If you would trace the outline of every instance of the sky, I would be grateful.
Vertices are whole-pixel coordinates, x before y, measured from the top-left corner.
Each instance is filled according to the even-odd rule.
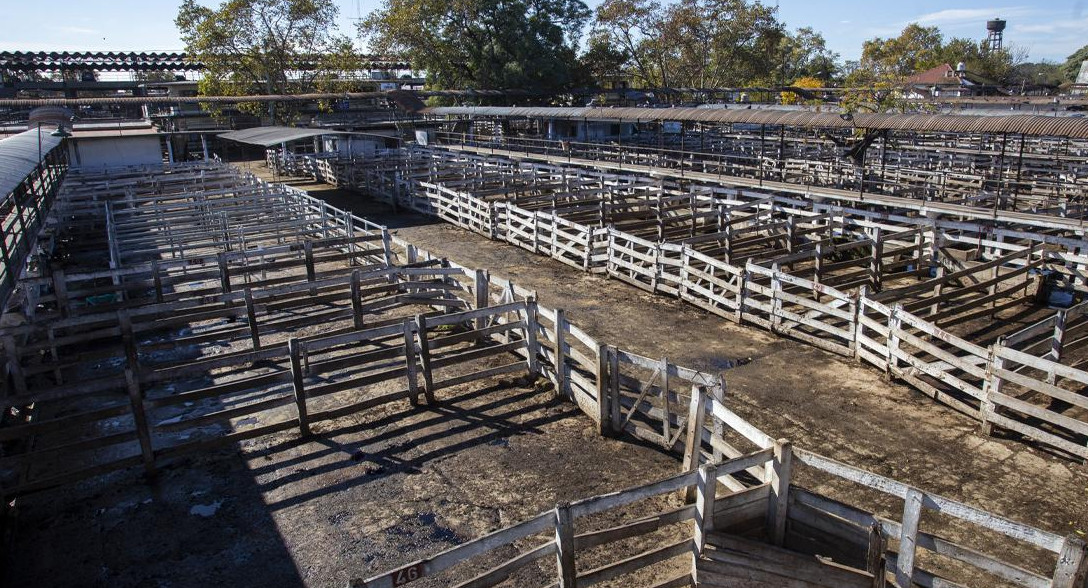
[[[1088,42],[1088,11],[1083,0],[1010,1],[992,0],[890,0],[764,0],[768,4],[778,3],[781,18],[791,30],[807,25],[824,34],[830,48],[846,59],[858,59],[864,39],[897,35],[910,22],[938,26],[946,36],[985,38],[985,20],[998,17],[1008,21],[1004,42],[1027,50],[1030,61],[1048,60],[1059,62]],[[176,0],[54,0],[50,1],[0,0],[0,50],[43,51],[120,51],[124,50],[157,51],[180,51],[183,47],[173,23],[180,2]],[[341,7],[339,22],[341,32],[355,37],[354,21],[382,4],[380,0],[336,0]],[[594,8],[601,0],[588,0],[587,4]],[[201,0],[203,4],[216,5],[216,0]]]

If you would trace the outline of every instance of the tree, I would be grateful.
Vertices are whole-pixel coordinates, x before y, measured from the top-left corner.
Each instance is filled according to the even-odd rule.
[[[780,55],[780,68],[778,74],[778,82],[784,83],[801,78],[815,78],[821,80],[832,80],[839,74],[838,63],[839,55],[827,49],[826,41],[821,34],[808,27],[798,28],[794,34],[788,34],[783,37],[778,50]]]
[[[413,68],[427,71],[429,86],[433,88],[522,89],[557,91],[568,88],[578,82],[576,44],[591,13],[582,0],[384,0],[383,6],[369,15],[360,25],[360,32],[367,37],[370,49],[375,52],[399,55],[409,61]]]
[[[1075,83],[1081,69],[1082,62],[1088,59],[1088,45],[1085,45],[1069,56],[1065,62],[1061,67],[1061,72],[1065,80],[1070,83]]]
[[[164,82],[172,82],[176,80],[176,73],[171,71],[150,70],[152,71],[138,71],[133,74],[133,80],[140,81],[147,83]]]
[[[885,39],[875,38],[864,42],[862,56],[860,62],[847,64],[846,84],[848,89],[843,98],[843,107],[849,111],[887,112],[922,109],[925,105],[913,104],[904,99],[902,90],[906,78],[945,63],[954,66],[963,61],[968,71],[993,83],[1003,84],[1008,81],[1017,63],[1023,59],[1024,52],[1014,47],[992,51],[985,42],[962,38],[945,39],[938,27],[924,27],[912,22],[898,36]]]
[[[226,0],[216,9],[205,7],[192,0],[184,0],[175,21],[188,53],[203,63],[205,67],[199,89],[203,95],[243,95],[258,92],[269,94],[286,94],[309,91],[335,78],[340,70],[355,69],[350,40],[333,34],[338,8],[333,0]],[[278,114],[269,102],[269,114],[276,120],[287,120],[291,113],[282,108]],[[260,104],[243,104],[241,108],[260,112],[264,106]]]
[[[810,98],[806,99],[803,95],[796,92],[788,91],[781,91],[780,96],[781,104],[790,105],[813,102],[819,103],[819,100]],[[802,77],[792,82],[789,86],[800,89],[813,89],[822,88],[826,86],[825,82],[815,77]]]
[[[593,35],[588,39],[586,51],[578,57],[579,71],[585,75],[584,83],[603,87],[605,82],[610,78],[616,76],[622,76],[625,64],[630,60],[630,55],[609,43],[608,39],[598,35]]]
[[[992,50],[986,41],[978,41],[970,39],[956,37],[950,39],[940,47],[937,57],[939,61],[935,65],[946,63],[955,66],[960,62],[964,63],[968,71],[996,83],[1007,83],[1017,63],[1022,62],[1026,56],[1026,52],[1014,46],[1008,46],[998,50]]]
[[[923,27],[915,23],[911,23],[898,36],[886,39],[876,38],[864,42],[861,61],[857,74],[870,76],[874,79],[883,77],[902,78],[939,65],[944,39],[937,26]]]
[[[1056,88],[1066,82],[1060,64],[1044,60],[1039,62],[1030,62],[1022,63],[1014,67],[1009,77],[1010,85],[1024,89],[1035,86],[1047,86]]]
[[[776,9],[757,1],[741,0],[681,0],[666,6],[654,0],[607,0],[597,8],[594,35],[628,56],[627,71],[643,85],[653,87],[686,87],[707,88],[745,85],[770,82],[778,65],[778,49],[785,35],[784,26],[778,21]]]

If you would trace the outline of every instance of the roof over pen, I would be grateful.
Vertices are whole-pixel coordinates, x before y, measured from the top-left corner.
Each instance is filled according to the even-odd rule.
[[[60,144],[63,138],[51,136],[52,129],[45,127],[38,127],[4,139],[0,140],[0,197],[4,197],[13,192],[50,152]],[[41,155],[39,159],[39,150]]]
[[[282,143],[318,136],[340,134],[348,134],[341,131],[325,129],[301,128],[278,126],[270,126],[268,127],[259,127],[230,132],[219,135],[219,138],[242,143],[268,147]]]
[[[843,119],[839,114],[777,109],[646,108],[558,107],[435,107],[423,110],[421,114],[445,116],[521,117],[579,120],[683,121],[696,122],[779,125],[811,128],[848,128],[959,133],[1010,134],[1079,138],[1088,138],[1088,118],[1043,116],[1039,115],[1003,115],[999,116],[935,114],[857,114]]]

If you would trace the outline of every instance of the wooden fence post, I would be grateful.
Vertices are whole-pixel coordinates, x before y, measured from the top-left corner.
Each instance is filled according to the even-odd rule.
[[[792,474],[792,446],[788,440],[780,439],[774,442],[774,458],[768,468],[771,495],[767,515],[767,526],[771,542],[777,546],[783,546],[785,539],[789,491]]]
[[[693,548],[694,554],[693,571],[697,565],[697,561],[702,555],[706,542],[707,535],[714,530],[714,515],[717,486],[717,464],[704,464],[698,468],[697,482],[694,488],[696,512],[694,524],[695,532]]]
[[[907,488],[904,500],[904,508],[902,518],[900,540],[896,569],[895,573],[896,583],[899,588],[911,588],[914,568],[914,563],[917,544],[917,536],[924,497],[922,492],[914,488]]]
[[[151,440],[141,386],[138,351],[130,317],[126,311],[117,312],[117,317],[125,350],[126,361],[125,374],[127,391],[133,416],[133,420],[141,450],[145,472],[149,475],[154,475],[154,452]]]
[[[1086,542],[1073,534],[1066,537],[1062,545],[1051,586],[1053,588],[1084,588],[1088,575],[1088,557],[1086,557]]]
[[[736,296],[735,323],[739,324],[743,324],[743,317],[745,301],[747,294],[747,289],[751,274],[746,267],[738,273],[738,288]]]
[[[873,575],[872,588],[885,588],[886,584],[886,562],[885,553],[887,549],[887,539],[884,535],[879,523],[875,523],[870,527],[866,570]]]
[[[217,255],[217,262],[220,275],[221,289],[223,294],[227,294],[232,292],[231,278],[229,266],[224,252],[219,252]]]
[[[538,326],[538,310],[536,300],[530,300],[525,303],[524,309],[525,315],[525,337],[527,348],[527,365],[529,372],[531,378],[535,380],[541,373],[539,358],[540,348],[537,336]]]
[[[1051,341],[1050,348],[1047,359],[1056,363],[1060,362],[1063,352],[1068,310],[1059,310],[1055,318],[1055,325]],[[1056,381],[1056,374],[1053,369],[1047,372],[1046,383],[1053,385]]]
[[[574,529],[569,503],[564,502],[556,506],[555,513],[555,537],[559,584],[559,588],[575,588],[577,581],[577,574],[575,554]]]
[[[883,252],[882,231],[878,226],[872,230],[871,242],[870,277],[870,284],[874,292],[879,292],[882,290],[883,258]]]
[[[609,392],[610,387],[608,381],[609,349],[607,345],[603,344],[599,344],[597,350],[597,391],[598,413],[597,417],[599,434],[603,436],[608,433],[610,420],[608,404]]]
[[[682,464],[682,470],[686,472],[698,468],[701,463],[702,432],[705,418],[706,402],[706,388],[696,385],[692,386],[687,422],[687,432]],[[686,502],[691,503],[695,498],[694,491],[691,487],[682,491]]]
[[[662,378],[662,383],[660,387],[663,415],[663,428],[662,433],[663,437],[662,446],[667,451],[672,450],[669,442],[672,436],[671,429],[671,406],[669,390],[670,379],[669,374],[669,363],[667,358],[660,359],[660,367]]]
[[[573,395],[569,384],[569,380],[566,362],[566,355],[565,351],[566,343],[565,333],[568,326],[566,323],[565,314],[562,309],[555,309],[554,334],[554,365],[555,369],[557,386],[556,391],[556,396],[569,396],[573,401]]]
[[[854,359],[858,361],[862,359],[860,353],[861,345],[861,338],[864,328],[861,319],[864,315],[864,300],[866,300],[868,293],[868,289],[866,285],[862,285],[854,296],[852,317],[853,315],[853,341]]]
[[[490,306],[489,289],[489,280],[486,270],[476,269],[474,275],[475,309],[481,309]],[[486,317],[481,317],[476,319],[476,324],[474,328],[478,330],[486,327]]]
[[[393,260],[392,243],[390,234],[387,228],[382,228],[381,232],[383,252],[383,259],[385,267],[391,267],[394,265]],[[390,281],[392,282],[394,278],[390,275]]]
[[[622,433],[622,429],[620,393],[620,374],[618,350],[615,346],[609,346],[609,360],[610,364],[609,371],[610,376],[609,383],[609,401],[610,429],[613,435],[618,435]]]
[[[351,275],[350,292],[353,317],[353,325],[356,330],[361,330],[365,327],[364,318],[364,314],[362,306],[361,287],[361,275],[359,270],[353,270]]]
[[[415,319],[418,342],[418,348],[420,364],[423,371],[424,381],[424,394],[428,404],[434,404],[435,402],[433,383],[433,377],[429,347],[429,342],[427,336],[426,316],[422,314],[418,314]]]
[[[316,272],[314,264],[312,241],[308,240],[304,242],[304,251],[306,271],[306,278],[308,282],[312,283],[316,281]],[[311,287],[310,292],[310,296],[316,296],[316,288]]]
[[[416,323],[411,320],[406,320],[403,324],[404,340],[408,388],[410,396],[410,403],[414,406],[419,405],[419,394],[417,364],[416,361],[417,348],[415,344],[415,331]]]
[[[888,321],[888,329],[889,331],[886,343],[887,347],[886,366],[886,374],[889,378],[893,377],[898,368],[898,359],[896,353],[899,349],[899,335],[901,320],[899,315],[902,310],[901,305],[897,304],[891,310]]]
[[[707,391],[711,398],[719,404],[724,405],[726,385],[724,375],[719,374],[718,383],[709,387]],[[714,438],[720,439],[724,439],[725,425],[721,420],[711,417],[711,428]],[[712,456],[715,462],[723,461],[724,455],[719,445],[712,447]]]
[[[247,318],[252,344],[254,350],[259,350],[261,346],[260,338],[255,306],[251,289],[247,287],[244,291],[244,299],[246,307]]]
[[[984,382],[982,388],[982,398],[980,403],[981,435],[986,436],[991,436],[993,427],[992,418],[996,410],[996,406],[992,398],[995,393],[1000,393],[1001,385],[1003,380],[997,372],[997,370],[1003,369],[1005,360],[998,353],[998,349],[1004,346],[1004,337],[999,337],[998,341],[988,348],[989,354]]]
[[[781,296],[783,288],[781,280],[781,273],[779,264],[777,262],[772,265],[771,278],[771,291],[770,330],[774,333],[779,333],[782,320],[782,303]]]
[[[288,340],[288,351],[290,356],[291,368],[293,379],[293,388],[294,398],[298,414],[300,433],[302,437],[308,437],[311,433],[309,425],[308,413],[305,394],[304,377],[301,362],[300,344],[297,338],[292,338]]]

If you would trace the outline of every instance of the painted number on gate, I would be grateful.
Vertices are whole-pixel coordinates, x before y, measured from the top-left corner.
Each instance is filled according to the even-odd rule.
[[[418,563],[392,573],[393,587],[401,586],[422,578],[424,574],[423,563]]]

